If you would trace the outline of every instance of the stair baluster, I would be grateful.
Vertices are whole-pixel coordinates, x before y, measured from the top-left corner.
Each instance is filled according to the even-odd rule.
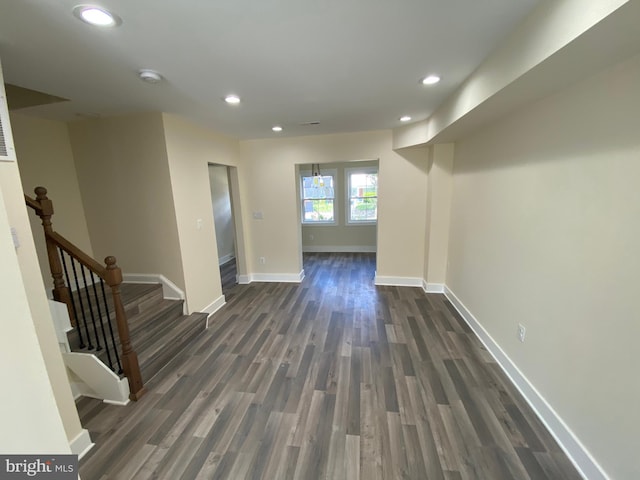
[[[53,295],[55,300],[66,304],[71,322],[77,331],[80,348],[101,350],[105,349],[110,369],[127,377],[131,400],[138,400],[146,393],[141,374],[137,355],[131,343],[128,323],[121,297],[120,288],[122,281],[122,270],[117,266],[115,257],[109,256],[105,258],[105,266],[101,265],[59,234],[53,230],[51,219],[54,211],[52,202],[47,196],[47,190],[43,187],[36,187],[36,200],[25,194],[25,202],[41,218],[46,240],[47,253],[54,284]],[[111,289],[114,313],[109,312],[104,283],[106,282]],[[118,352],[111,320],[112,314],[115,319],[122,353]],[[74,274],[75,294],[70,293],[71,284],[70,271]],[[98,292],[94,275],[100,279],[101,300]],[[80,264],[80,272],[84,289],[81,288],[76,262]],[[85,300],[91,321],[90,329],[84,304]],[[90,286],[86,276],[88,269],[92,281]],[[91,288],[95,302],[96,312],[91,300]],[[106,334],[104,323],[107,323],[110,336]],[[69,257],[71,268],[68,267],[65,255]],[[95,348],[89,331],[92,330]]]

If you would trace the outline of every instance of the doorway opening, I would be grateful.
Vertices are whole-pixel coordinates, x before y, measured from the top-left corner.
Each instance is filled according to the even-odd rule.
[[[229,166],[209,163],[208,168],[216,238],[216,246],[218,255],[222,292],[227,298],[233,288],[238,284],[237,244],[236,225],[234,213],[232,185]]]
[[[377,249],[377,221],[379,160],[363,160],[359,161],[340,162],[306,165],[300,164],[296,165],[298,204],[302,261],[314,254],[363,254],[374,259]]]

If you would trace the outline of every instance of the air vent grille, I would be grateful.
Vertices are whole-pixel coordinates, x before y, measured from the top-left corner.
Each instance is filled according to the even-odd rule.
[[[0,156],[8,156],[8,151],[5,139],[4,131],[4,127],[2,123],[2,116],[0,116]]]

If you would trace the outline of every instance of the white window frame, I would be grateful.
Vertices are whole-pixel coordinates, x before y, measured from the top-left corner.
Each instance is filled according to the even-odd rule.
[[[377,225],[377,214],[376,216],[376,220],[353,220],[351,217],[351,198],[350,194],[351,188],[351,174],[369,174],[374,173],[378,175],[378,183],[379,181],[379,172],[377,167],[354,167],[352,168],[345,168],[345,218],[348,225]],[[378,195],[376,195],[376,200],[378,200]]]
[[[322,176],[331,176],[333,179],[334,190],[333,205],[333,221],[311,221],[305,220],[304,203],[304,190],[303,177],[308,177],[312,176],[312,170],[301,170],[299,178],[300,192],[299,198],[300,204],[300,216],[301,224],[305,226],[333,226],[338,225],[338,197],[337,193],[339,184],[338,174],[337,169],[327,169],[325,170],[321,168],[320,171]]]

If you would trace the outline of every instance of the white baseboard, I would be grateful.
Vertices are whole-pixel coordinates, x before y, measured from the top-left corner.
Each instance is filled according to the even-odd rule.
[[[609,480],[608,476],[582,443],[552,407],[524,375],[480,323],[449,288],[445,286],[445,295],[488,350],[501,368],[528,403],[583,477],[590,480]]]
[[[434,283],[428,283],[424,280],[422,280],[422,287],[426,294],[427,293],[445,293],[445,286],[444,284]]]
[[[422,287],[423,281],[421,278],[407,277],[381,276],[376,273],[374,281],[375,285],[386,286],[395,286],[418,287]]]
[[[209,326],[209,320],[211,316],[226,304],[226,300],[224,294],[219,297],[201,311],[208,314],[206,321],[206,328],[210,327]]]
[[[92,441],[88,430],[82,428],[82,431],[70,442],[70,446],[72,453],[78,455],[78,459],[82,459],[91,449],[95,445]]]
[[[255,273],[244,275],[238,275],[238,284],[248,284],[254,282],[272,282],[295,283],[300,283],[304,278],[304,270],[301,270],[299,274],[276,273],[275,274],[269,273]]]
[[[183,289],[181,289],[162,274],[146,274],[128,273],[123,275],[123,281],[127,283],[148,284],[162,284],[163,292],[163,298],[171,300],[184,300],[183,313],[185,315],[188,311],[186,299]]]
[[[219,266],[220,266],[230,261],[235,258],[235,255],[233,254],[227,254],[219,258]]]
[[[374,253],[377,251],[377,247],[374,245],[359,245],[351,246],[347,245],[339,246],[322,246],[302,245],[302,252],[315,253]]]

